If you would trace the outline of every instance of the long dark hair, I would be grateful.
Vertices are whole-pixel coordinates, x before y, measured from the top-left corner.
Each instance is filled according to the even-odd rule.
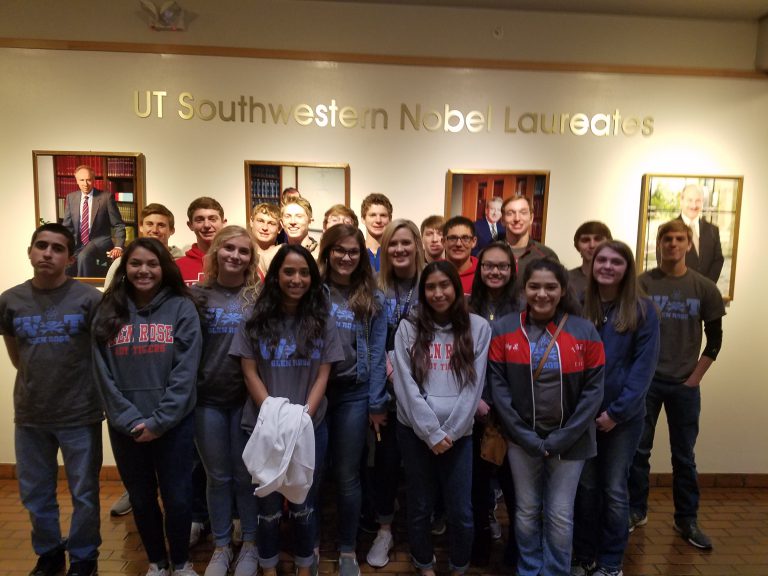
[[[471,329],[470,316],[464,300],[461,282],[455,266],[447,261],[436,261],[427,265],[422,272],[419,283],[419,305],[410,318],[416,329],[416,337],[410,351],[410,358],[414,380],[420,385],[425,382],[431,365],[430,348],[435,336],[436,322],[432,308],[427,303],[425,292],[426,282],[433,273],[441,272],[449,278],[454,289],[455,299],[447,313],[451,320],[454,339],[453,351],[450,360],[450,367],[461,388],[468,384],[474,385],[476,377],[474,362],[474,344]]]
[[[491,301],[489,289],[482,280],[481,269],[485,254],[492,249],[498,249],[504,252],[510,263],[510,277],[508,281],[503,287],[499,298],[494,302],[496,306],[494,313],[496,318],[517,310],[518,306],[515,288],[516,275],[514,253],[507,242],[495,241],[483,248],[478,255],[478,262],[473,281],[469,304],[470,310],[488,319],[490,313],[489,305]]]
[[[279,285],[279,272],[287,256],[292,253],[298,254],[305,260],[310,272],[310,287],[298,303],[293,329],[296,339],[296,351],[298,357],[308,357],[312,350],[314,342],[323,337],[329,313],[328,299],[324,291],[318,267],[313,257],[307,249],[299,245],[283,244],[277,252],[271,262],[265,278],[264,286],[256,300],[252,316],[246,323],[246,329],[252,340],[266,342],[271,353],[278,344],[286,316],[281,305],[284,297]]]
[[[524,291],[527,283],[535,271],[547,271],[552,272],[561,288],[563,293],[556,309],[556,315],[567,313],[574,315],[581,315],[581,307],[575,298],[568,289],[568,273],[565,267],[557,261],[547,257],[530,262],[527,266],[523,274],[522,290]]]
[[[338,224],[326,230],[322,237],[320,248],[320,254],[318,259],[322,281],[330,283],[331,270],[330,259],[332,250],[337,243],[348,238],[355,238],[360,254],[358,263],[350,278],[349,307],[359,321],[373,316],[377,310],[376,302],[374,296],[376,285],[362,232],[355,226],[344,224]]]
[[[167,288],[174,294],[186,297],[191,297],[181,274],[168,249],[157,239],[145,237],[135,239],[127,248],[121,258],[118,268],[110,285],[105,291],[98,309],[98,318],[93,327],[93,334],[97,341],[105,342],[114,337],[130,316],[129,299],[133,299],[133,285],[127,280],[126,267],[136,249],[143,248],[154,254],[158,258],[162,275],[160,290]]]

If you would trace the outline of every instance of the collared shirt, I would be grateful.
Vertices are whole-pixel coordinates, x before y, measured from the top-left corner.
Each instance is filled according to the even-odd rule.
[[[697,254],[700,253],[699,248],[699,238],[700,234],[699,227],[700,216],[698,216],[693,220],[689,218],[684,214],[681,213],[681,217],[684,223],[690,227],[692,231],[693,241],[694,247]]]

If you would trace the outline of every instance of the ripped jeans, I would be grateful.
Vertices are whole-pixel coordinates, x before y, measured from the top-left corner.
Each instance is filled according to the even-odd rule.
[[[318,517],[315,510],[318,499],[318,490],[328,444],[328,433],[327,424],[324,419],[315,430],[315,469],[313,475],[313,484],[304,503],[300,504],[288,503],[289,516],[292,526],[292,538],[295,566],[300,567],[311,566],[315,559],[314,550],[318,532]],[[258,499],[258,522],[259,562],[263,568],[274,568],[278,565],[280,548],[280,523],[282,518],[284,497],[277,491]]]

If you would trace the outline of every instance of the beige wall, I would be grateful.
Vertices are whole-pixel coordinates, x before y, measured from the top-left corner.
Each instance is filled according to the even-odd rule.
[[[350,164],[353,209],[369,191],[384,192],[393,199],[396,215],[419,219],[442,208],[445,172],[450,169],[551,170],[547,241],[569,266],[578,263],[571,241],[574,228],[585,219],[598,218],[610,223],[615,236],[635,245],[642,174],[652,172],[745,175],[735,297],[725,321],[724,352],[706,377],[698,458],[700,472],[768,472],[768,458],[761,441],[768,436],[768,422],[762,415],[768,399],[760,358],[760,325],[768,319],[760,293],[768,281],[757,232],[768,207],[765,153],[768,143],[768,85],[765,81],[661,76],[478,70],[207,57],[0,49],[0,172],[4,188],[0,198],[0,214],[5,215],[5,245],[0,289],[6,289],[30,276],[25,251],[34,223],[32,149],[143,152],[147,160],[147,202],[165,202],[178,216],[176,245],[193,240],[182,224],[187,203],[197,195],[215,195],[223,204],[231,223],[245,222],[243,164],[245,159],[345,163]],[[225,34],[220,19],[198,7],[204,3],[184,2],[198,14],[185,37],[143,31],[138,15],[124,3],[88,13],[91,31],[79,39],[206,43],[278,48],[317,49],[556,60],[607,61],[631,64],[726,67],[747,70],[752,66],[757,29],[750,24],[625,19],[412,8],[384,9],[320,3],[255,3],[270,9]],[[237,100],[241,94],[262,102],[317,105],[335,98],[339,105],[386,108],[390,114],[389,130],[326,128],[179,119],[173,100],[183,90],[211,100]],[[621,113],[654,117],[654,134],[648,137],[505,134],[503,109],[509,105],[516,115],[526,112],[564,113]],[[493,109],[492,131],[454,134],[399,128],[400,104],[441,110],[445,104],[464,111]],[[36,3],[9,1],[0,6],[0,36],[74,37],[75,17],[45,3],[49,16],[36,22],[19,7]],[[1,354],[0,371],[0,462],[14,462],[11,396],[14,373],[5,354]],[[138,118],[133,111],[133,90],[166,90],[169,95],[164,118]],[[501,20],[505,23],[505,49],[473,37]],[[653,467],[658,471],[670,470],[666,434],[660,426]],[[584,25],[567,28],[575,18]]]

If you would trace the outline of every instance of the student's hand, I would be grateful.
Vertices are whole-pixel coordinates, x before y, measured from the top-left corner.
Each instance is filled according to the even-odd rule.
[[[490,407],[484,400],[480,399],[475,413],[475,418],[482,421],[485,419],[490,411]]]
[[[701,383],[701,379],[697,377],[697,376],[694,372],[684,383],[683,385],[691,388],[695,388],[699,387]]]
[[[386,412],[379,414],[375,414],[369,413],[369,422],[371,426],[374,430],[379,441],[380,437],[380,428],[387,425],[387,413]]]
[[[615,427],[617,423],[608,415],[607,411],[603,411],[596,419],[596,425],[598,430],[602,432],[609,432]]]
[[[153,441],[159,438],[159,436],[146,427],[145,423],[140,423],[134,427],[131,431],[132,437],[133,435],[135,441],[140,443],[149,442]]]
[[[452,447],[453,443],[450,437],[446,436],[439,442],[432,447],[433,454],[439,455],[444,453]]]

